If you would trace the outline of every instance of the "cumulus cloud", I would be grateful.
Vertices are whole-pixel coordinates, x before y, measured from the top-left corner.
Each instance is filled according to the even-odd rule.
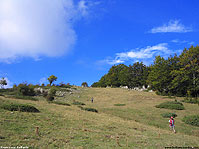
[[[74,44],[76,40],[76,34],[73,28],[73,23],[83,16],[88,13],[89,8],[85,0],[82,0],[75,4],[73,0],[1,0],[0,3],[0,61],[7,62],[11,62],[15,60],[20,57],[31,57],[37,60],[42,56],[53,57],[60,56],[67,53],[71,48]]]
[[[115,64],[124,63],[128,61],[145,61],[150,60],[156,56],[158,55],[162,55],[167,56],[172,53],[168,48],[168,44],[166,43],[162,43],[152,46],[148,46],[144,48],[140,48],[134,49],[130,51],[126,52],[118,53],[117,52],[115,58],[108,58],[100,62],[103,62],[111,65]]]
[[[170,20],[168,24],[164,24],[163,26],[157,27],[151,29],[150,33],[166,33],[170,32],[183,33],[190,32],[193,30],[189,27],[186,27],[182,24],[181,24],[179,20]]]

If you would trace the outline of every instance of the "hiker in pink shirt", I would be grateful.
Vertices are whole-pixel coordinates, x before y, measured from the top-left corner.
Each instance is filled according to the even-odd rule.
[[[174,133],[176,133],[175,129],[174,120],[172,116],[169,121],[169,125],[171,130],[173,130]]]

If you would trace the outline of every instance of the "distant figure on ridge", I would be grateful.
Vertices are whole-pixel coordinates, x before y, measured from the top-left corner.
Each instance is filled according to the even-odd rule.
[[[93,104],[94,99],[92,96],[91,101]]]
[[[169,121],[169,126],[171,130],[173,130],[174,133],[176,133],[175,129],[174,120],[172,116]]]

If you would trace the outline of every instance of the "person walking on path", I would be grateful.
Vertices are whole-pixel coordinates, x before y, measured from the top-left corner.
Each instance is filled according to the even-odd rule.
[[[176,133],[175,128],[174,122],[174,118],[172,116],[169,121],[169,126],[171,130],[173,130],[174,133]]]
[[[92,104],[94,102],[94,98],[92,96],[91,100]]]

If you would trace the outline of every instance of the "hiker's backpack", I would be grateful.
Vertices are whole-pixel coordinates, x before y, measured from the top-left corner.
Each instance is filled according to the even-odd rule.
[[[174,119],[170,119],[169,122],[171,127],[172,126],[174,125]]]

